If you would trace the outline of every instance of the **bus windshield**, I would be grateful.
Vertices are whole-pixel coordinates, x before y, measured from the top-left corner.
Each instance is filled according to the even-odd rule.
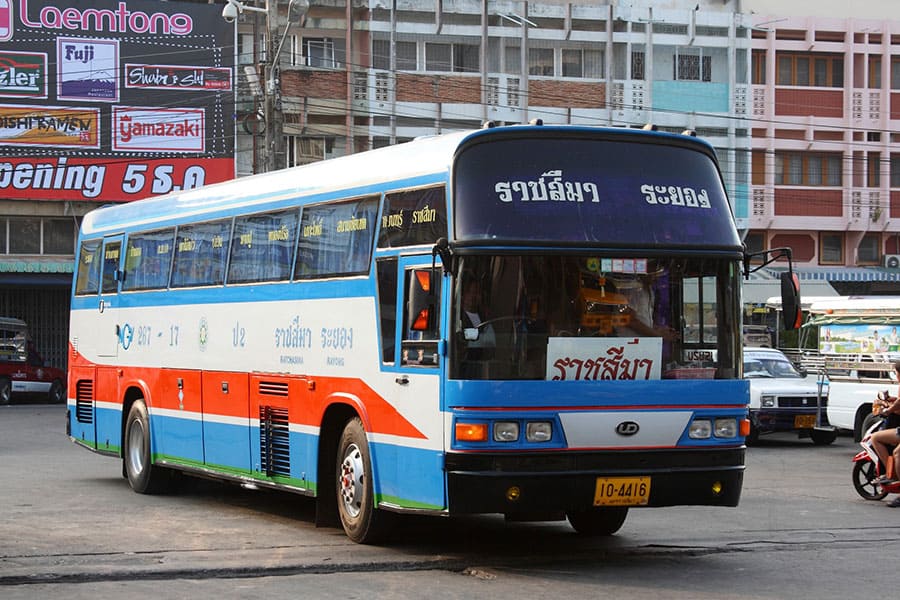
[[[740,322],[737,295],[736,266],[731,259],[672,257],[609,257],[579,254],[542,256],[541,255],[462,256],[454,293],[451,377],[459,379],[587,379],[734,378],[738,372],[734,325]]]

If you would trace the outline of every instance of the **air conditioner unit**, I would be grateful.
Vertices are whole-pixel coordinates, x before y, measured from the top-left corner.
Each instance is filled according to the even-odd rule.
[[[900,269],[900,254],[888,254],[884,256],[884,267],[892,269]]]

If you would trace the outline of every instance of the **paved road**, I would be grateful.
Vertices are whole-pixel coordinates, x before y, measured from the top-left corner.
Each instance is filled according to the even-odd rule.
[[[120,462],[75,447],[64,435],[64,406],[22,405],[0,408],[0,496],[5,514],[0,523],[0,598],[121,596],[139,598],[158,590],[165,597],[255,597],[262,593],[303,590],[318,597],[472,597],[476,594],[552,597],[600,589],[616,598],[782,598],[797,594],[813,598],[850,598],[882,592],[888,582],[872,573],[872,555],[894,557],[900,550],[900,511],[858,498],[850,485],[850,460],[857,448],[848,437],[824,448],[786,436],[766,441],[749,451],[744,496],[738,509],[696,507],[634,510],[619,535],[595,541],[578,536],[564,523],[505,523],[497,517],[405,520],[390,545],[376,547],[353,545],[340,530],[314,527],[314,503],[306,498],[194,480],[177,496],[145,496],[132,493],[120,473]]]

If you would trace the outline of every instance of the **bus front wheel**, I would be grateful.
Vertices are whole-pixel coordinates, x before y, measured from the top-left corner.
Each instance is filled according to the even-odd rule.
[[[146,494],[163,493],[168,487],[171,481],[171,473],[165,469],[152,465],[150,442],[150,422],[147,409],[144,401],[139,399],[134,402],[129,412],[125,427],[124,450],[124,457],[125,473],[132,489],[136,492]]]
[[[580,534],[594,536],[606,536],[614,534],[621,528],[625,521],[628,513],[628,507],[613,507],[611,508],[592,509],[567,512],[567,518],[574,529]]]
[[[337,461],[336,486],[338,510],[343,528],[350,539],[358,543],[372,543],[378,541],[384,534],[386,515],[375,507],[374,492],[370,454],[364,428],[359,418],[354,418],[347,423],[342,433],[338,447]]]

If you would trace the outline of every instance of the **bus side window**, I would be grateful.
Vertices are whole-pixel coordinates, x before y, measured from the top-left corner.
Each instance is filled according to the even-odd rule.
[[[76,278],[75,291],[75,295],[95,295],[99,292],[102,244],[102,240],[89,240],[82,243],[79,254],[78,267]]]
[[[101,293],[105,294],[116,293],[118,290],[118,281],[120,277],[119,265],[121,245],[121,242],[110,242],[104,245],[102,281]]]
[[[382,353],[382,362],[388,364],[395,362],[396,336],[397,280],[398,262],[396,258],[378,260],[376,264],[377,270],[378,300],[380,315],[380,338]]]

